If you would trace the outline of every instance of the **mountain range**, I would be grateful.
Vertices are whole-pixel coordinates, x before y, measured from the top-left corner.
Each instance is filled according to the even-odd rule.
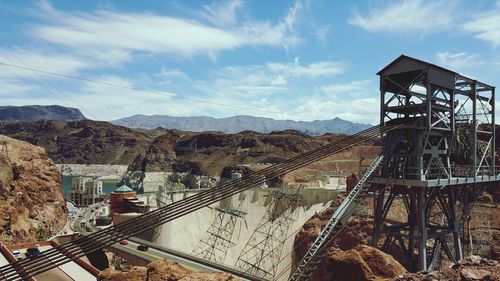
[[[372,125],[366,124],[355,123],[338,118],[327,120],[301,121],[285,120],[277,120],[270,118],[240,115],[223,118],[217,118],[204,116],[194,117],[177,117],[166,115],[136,115],[111,121],[111,123],[131,128],[153,129],[159,127],[178,130],[199,132],[206,131],[218,131],[226,133],[236,133],[248,130],[255,131],[261,133],[268,133],[273,131],[292,130],[296,130],[309,135],[321,135],[327,133],[341,133],[350,134],[355,133],[370,127]]]
[[[147,129],[161,128],[195,132],[216,131],[226,133],[236,133],[246,131],[253,131],[261,133],[269,133],[275,131],[292,130],[296,130],[309,135],[321,135],[327,133],[336,133],[353,134],[372,126],[368,124],[355,123],[338,118],[327,120],[301,121],[287,120],[278,120],[270,118],[245,115],[240,115],[222,118],[217,118],[205,116],[183,117],[178,117],[166,115],[134,115],[132,116],[123,118],[112,121],[110,123],[130,128]],[[79,109],[55,105],[29,105],[25,106],[0,106],[0,122],[30,122],[40,120],[56,120],[67,121],[86,120],[87,118],[83,115]]]

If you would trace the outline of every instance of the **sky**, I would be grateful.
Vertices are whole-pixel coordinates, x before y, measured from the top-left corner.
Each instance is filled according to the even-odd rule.
[[[337,117],[354,122],[377,124],[379,111],[379,91],[377,71],[402,54],[437,64],[491,85],[500,85],[500,1],[455,0],[349,1],[312,0],[254,1],[233,0],[217,1],[30,1],[0,0],[0,105],[56,104],[78,108],[90,119],[107,121],[138,114],[165,114],[175,116],[203,116],[224,117],[242,114],[292,120],[323,120]]]

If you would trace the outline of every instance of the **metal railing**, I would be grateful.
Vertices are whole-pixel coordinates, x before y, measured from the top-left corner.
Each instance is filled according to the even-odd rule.
[[[496,166],[478,166],[474,167],[470,165],[455,165],[451,167],[433,167],[425,168],[409,167],[389,169],[384,170],[384,177],[396,179],[421,180],[455,180],[459,178],[474,178],[477,180],[483,180],[494,179],[500,175],[500,167]]]

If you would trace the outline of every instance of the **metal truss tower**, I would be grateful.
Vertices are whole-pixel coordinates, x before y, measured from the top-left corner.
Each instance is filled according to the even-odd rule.
[[[382,125],[404,124],[405,125],[389,133],[385,141],[386,159],[379,175],[374,179],[376,195],[374,202],[375,228],[372,245],[385,249],[397,247],[406,254],[406,265],[412,270],[426,270],[434,266],[439,253],[444,253],[453,260],[462,258],[461,230],[470,213],[474,203],[485,187],[494,183],[500,179],[495,164],[495,88],[441,67],[426,62],[402,55],[379,72],[381,96],[380,111],[380,121]],[[405,218],[399,223],[387,224],[386,217],[398,199],[403,201],[406,211]]]
[[[289,229],[295,219],[292,216],[303,196],[297,193],[289,194],[279,191],[272,193],[272,202],[268,207],[265,214],[261,220],[237,259],[235,266],[245,272],[264,279],[271,280],[276,276],[283,248],[286,241]]]
[[[193,250],[193,253],[197,256],[206,260],[215,262],[223,265],[228,249],[236,245],[236,243],[232,241],[233,235],[238,219],[244,218],[247,213],[241,210],[245,198],[245,194],[240,194],[239,203],[236,208],[231,208],[231,201],[222,200],[219,207],[214,208],[217,213],[212,223],[205,234]]]

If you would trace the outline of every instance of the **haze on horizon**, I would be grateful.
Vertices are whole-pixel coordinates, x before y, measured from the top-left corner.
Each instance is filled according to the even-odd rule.
[[[402,53],[437,64],[492,85],[500,85],[500,1],[434,1],[412,0],[375,2],[369,1],[342,2],[305,0],[287,1],[257,1],[228,0],[224,1],[165,1],[147,2],[119,1],[32,1],[0,2],[0,81],[2,105],[56,104],[80,109],[89,119],[112,120],[137,114],[224,117],[236,115],[247,115],[296,120],[323,120],[337,117],[354,122],[378,124],[379,92],[377,71]],[[34,72],[27,69],[36,69],[44,72]]]

